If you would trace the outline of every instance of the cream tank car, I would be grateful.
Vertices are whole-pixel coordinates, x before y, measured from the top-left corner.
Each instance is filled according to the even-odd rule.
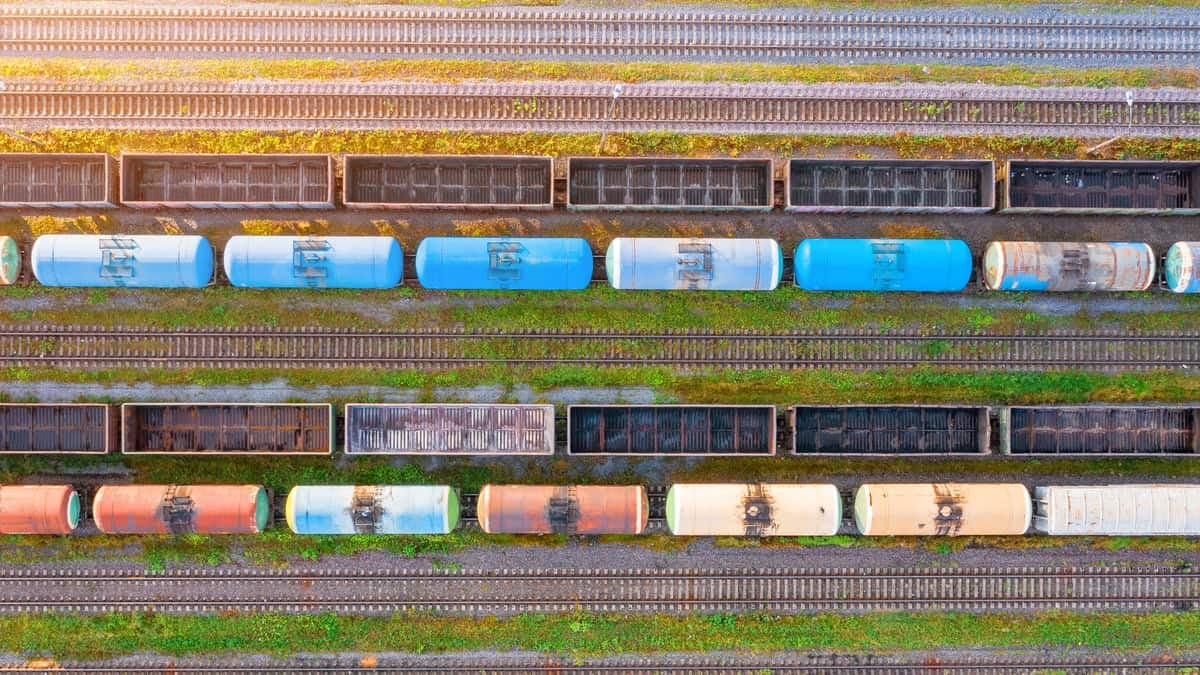
[[[739,483],[735,484],[675,484],[667,492],[666,519],[671,534],[687,536],[828,536],[836,534],[841,522],[841,499],[836,486],[829,484],[790,484]]]
[[[920,483],[916,484],[865,484],[859,487],[854,500],[854,520],[859,533],[869,536],[902,536],[1019,535],[1025,533],[1031,521],[1032,505],[1028,490],[1021,484]]]

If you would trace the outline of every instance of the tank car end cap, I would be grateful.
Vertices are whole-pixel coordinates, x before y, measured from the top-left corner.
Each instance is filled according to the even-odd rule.
[[[868,537],[871,531],[873,518],[871,502],[871,491],[869,485],[863,484],[857,489],[854,500],[854,519],[855,525],[859,533]]]

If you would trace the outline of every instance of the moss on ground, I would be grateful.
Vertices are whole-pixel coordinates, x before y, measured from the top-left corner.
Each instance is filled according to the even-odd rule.
[[[663,81],[820,83],[833,82],[882,83],[906,82],[929,83],[981,83],[993,85],[1115,87],[1200,87],[1200,68],[1054,68],[1050,67],[875,64],[854,65],[739,63],[702,64],[658,63],[577,63],[524,61],[275,59],[169,60],[98,61],[81,59],[0,59],[0,77],[49,79],[61,81],[199,78],[226,80],[266,79],[293,80],[350,80],[365,81],[407,79],[457,81],[466,79],[515,80],[572,80],[636,82]]]
[[[1184,402],[1200,400],[1200,380],[1185,372],[1153,371],[1115,375],[1078,372],[971,372],[920,368],[857,372],[834,370],[706,370],[684,373],[661,367],[616,367],[564,366],[549,368],[493,366],[442,371],[359,369],[246,370],[240,369],[139,369],[91,371],[14,367],[0,369],[0,379],[16,382],[191,384],[213,386],[283,381],[292,386],[376,386],[425,389],[424,401],[436,401],[434,388],[497,385],[507,389],[527,383],[536,392],[546,392],[559,387],[649,387],[664,399],[697,403],[751,403],[785,405],[800,403],[974,403],[1009,404],[1111,402]]]
[[[8,325],[54,325],[189,328],[254,326],[410,330],[445,328],[508,332],[604,328],[634,334],[686,329],[740,331],[751,326],[761,331],[784,332],[838,328],[891,330],[911,328],[948,332],[979,331],[995,333],[1060,329],[1108,329],[1138,332],[1200,330],[1200,295],[1125,294],[1132,311],[1112,311],[1112,299],[1091,294],[1057,294],[1053,300],[1060,308],[1051,313],[1039,313],[1038,307],[1052,307],[1050,300],[1019,293],[956,295],[949,299],[938,294],[809,292],[788,285],[768,293],[621,291],[599,284],[578,292],[442,292],[407,287],[383,291],[283,289],[249,290],[220,285],[201,289],[69,289],[22,286],[0,287],[0,315]],[[504,340],[487,340],[486,346],[503,350]],[[604,247],[608,234],[596,236],[596,246]],[[416,236],[402,243],[415,248]]]
[[[776,616],[763,614],[671,615],[621,615],[578,612],[564,615],[526,614],[508,618],[454,618],[419,615],[362,617],[327,614],[301,616],[276,614],[205,616],[176,616],[136,613],[95,616],[57,615],[0,616],[0,650],[63,659],[97,659],[147,652],[179,656],[241,652],[288,656],[298,652],[394,652],[426,653],[523,650],[579,656],[674,652],[837,649],[879,652],[960,647],[1060,647],[1184,649],[1194,647],[1200,613],[1129,614],[1109,613],[1074,614],[1058,612],[1031,615],[907,614]]]
[[[0,152],[102,152],[269,153],[274,152],[396,154],[509,154],[563,157],[595,154],[600,134],[555,134],[545,133],[493,134],[454,132],[386,131],[263,132],[259,131],[201,131],[157,132],[90,129],[86,130],[56,130],[24,133],[41,145],[35,146],[14,136],[0,135]],[[776,156],[834,156],[840,148],[855,148],[863,155],[939,158],[961,156],[981,158],[1002,157],[1060,158],[1083,157],[1094,142],[1078,138],[974,136],[914,136],[903,132],[892,135],[713,135],[660,132],[635,134],[609,134],[604,148],[614,156],[664,155],[705,156],[771,155]],[[1193,159],[1200,154],[1200,139],[1123,138],[1105,147],[1104,158]]]

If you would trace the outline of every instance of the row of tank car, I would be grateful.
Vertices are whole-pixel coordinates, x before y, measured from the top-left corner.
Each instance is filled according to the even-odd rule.
[[[30,267],[42,285],[76,287],[202,287],[212,282],[215,254],[207,239],[193,235],[42,235],[33,244]],[[800,241],[793,255],[795,285],[810,291],[878,291],[961,292],[967,287],[975,266],[970,249],[962,240],[817,238]],[[225,275],[233,286],[249,288],[390,288],[402,283],[404,254],[396,239],[384,236],[233,236],[222,253]],[[588,242],[582,238],[430,237],[421,241],[415,255],[415,275],[424,288],[443,290],[580,290],[592,281],[594,258]],[[609,283],[616,289],[753,291],[776,289],[783,279],[784,263],[781,246],[772,239],[737,239],[615,238],[609,245],[604,262]],[[1156,257],[1149,244],[1133,242],[1090,243],[997,241],[989,243],[981,255],[982,280],[988,289],[1020,291],[1142,291],[1156,281]],[[1166,253],[1163,274],[1165,286],[1176,293],[1200,293],[1200,242],[1176,242]],[[13,283],[21,266],[15,240],[0,236],[0,282]]]
[[[1200,485],[1106,485],[1034,487],[1033,494],[1022,484],[948,483],[874,483],[859,486],[853,497],[853,519],[858,533],[865,536],[1023,535],[1030,530],[1051,535],[1200,535]],[[665,520],[669,533],[684,536],[830,536],[842,529],[842,496],[833,484],[674,484],[666,493]],[[106,485],[96,489],[90,516],[99,531],[110,534],[259,534],[270,525],[272,510],[269,492],[259,485]],[[639,534],[647,529],[650,513],[648,490],[642,486],[483,485],[474,502],[474,516],[485,533],[542,534]],[[294,486],[287,496],[284,511],[288,527],[297,534],[445,534],[457,528],[461,513],[460,494],[449,486],[333,486]],[[0,534],[70,534],[81,520],[80,495],[69,485],[0,486]]]

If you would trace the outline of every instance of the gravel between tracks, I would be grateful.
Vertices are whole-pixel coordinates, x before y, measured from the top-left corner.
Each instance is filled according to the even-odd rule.
[[[1041,649],[1018,648],[1008,649],[948,648],[919,652],[874,653],[803,651],[785,651],[750,654],[742,652],[672,653],[649,656],[631,655],[590,658],[522,651],[488,652],[465,652],[445,654],[375,653],[299,654],[286,658],[263,654],[252,654],[206,658],[143,654],[92,662],[64,661],[61,665],[67,668],[111,668],[116,671],[148,667],[157,667],[181,673],[194,669],[224,668],[229,673],[238,668],[328,668],[332,673],[367,665],[385,672],[388,667],[428,668],[430,673],[441,672],[477,673],[487,668],[535,669],[558,666],[553,673],[585,673],[588,666],[630,667],[628,672],[699,673],[704,665],[741,666],[755,671],[825,673],[832,667],[863,669],[909,664],[919,673],[938,663],[938,673],[957,672],[945,667],[956,663],[1020,663],[1009,671],[987,669],[988,673],[1027,672],[1030,663],[1063,664],[1101,660],[1116,664],[1158,663],[1193,663],[1200,659],[1200,652],[1130,651],[1111,651],[1082,648],[1046,648]],[[0,655],[0,665],[15,667],[28,666],[28,658],[21,655]],[[677,663],[678,671],[661,669],[672,665]]]

